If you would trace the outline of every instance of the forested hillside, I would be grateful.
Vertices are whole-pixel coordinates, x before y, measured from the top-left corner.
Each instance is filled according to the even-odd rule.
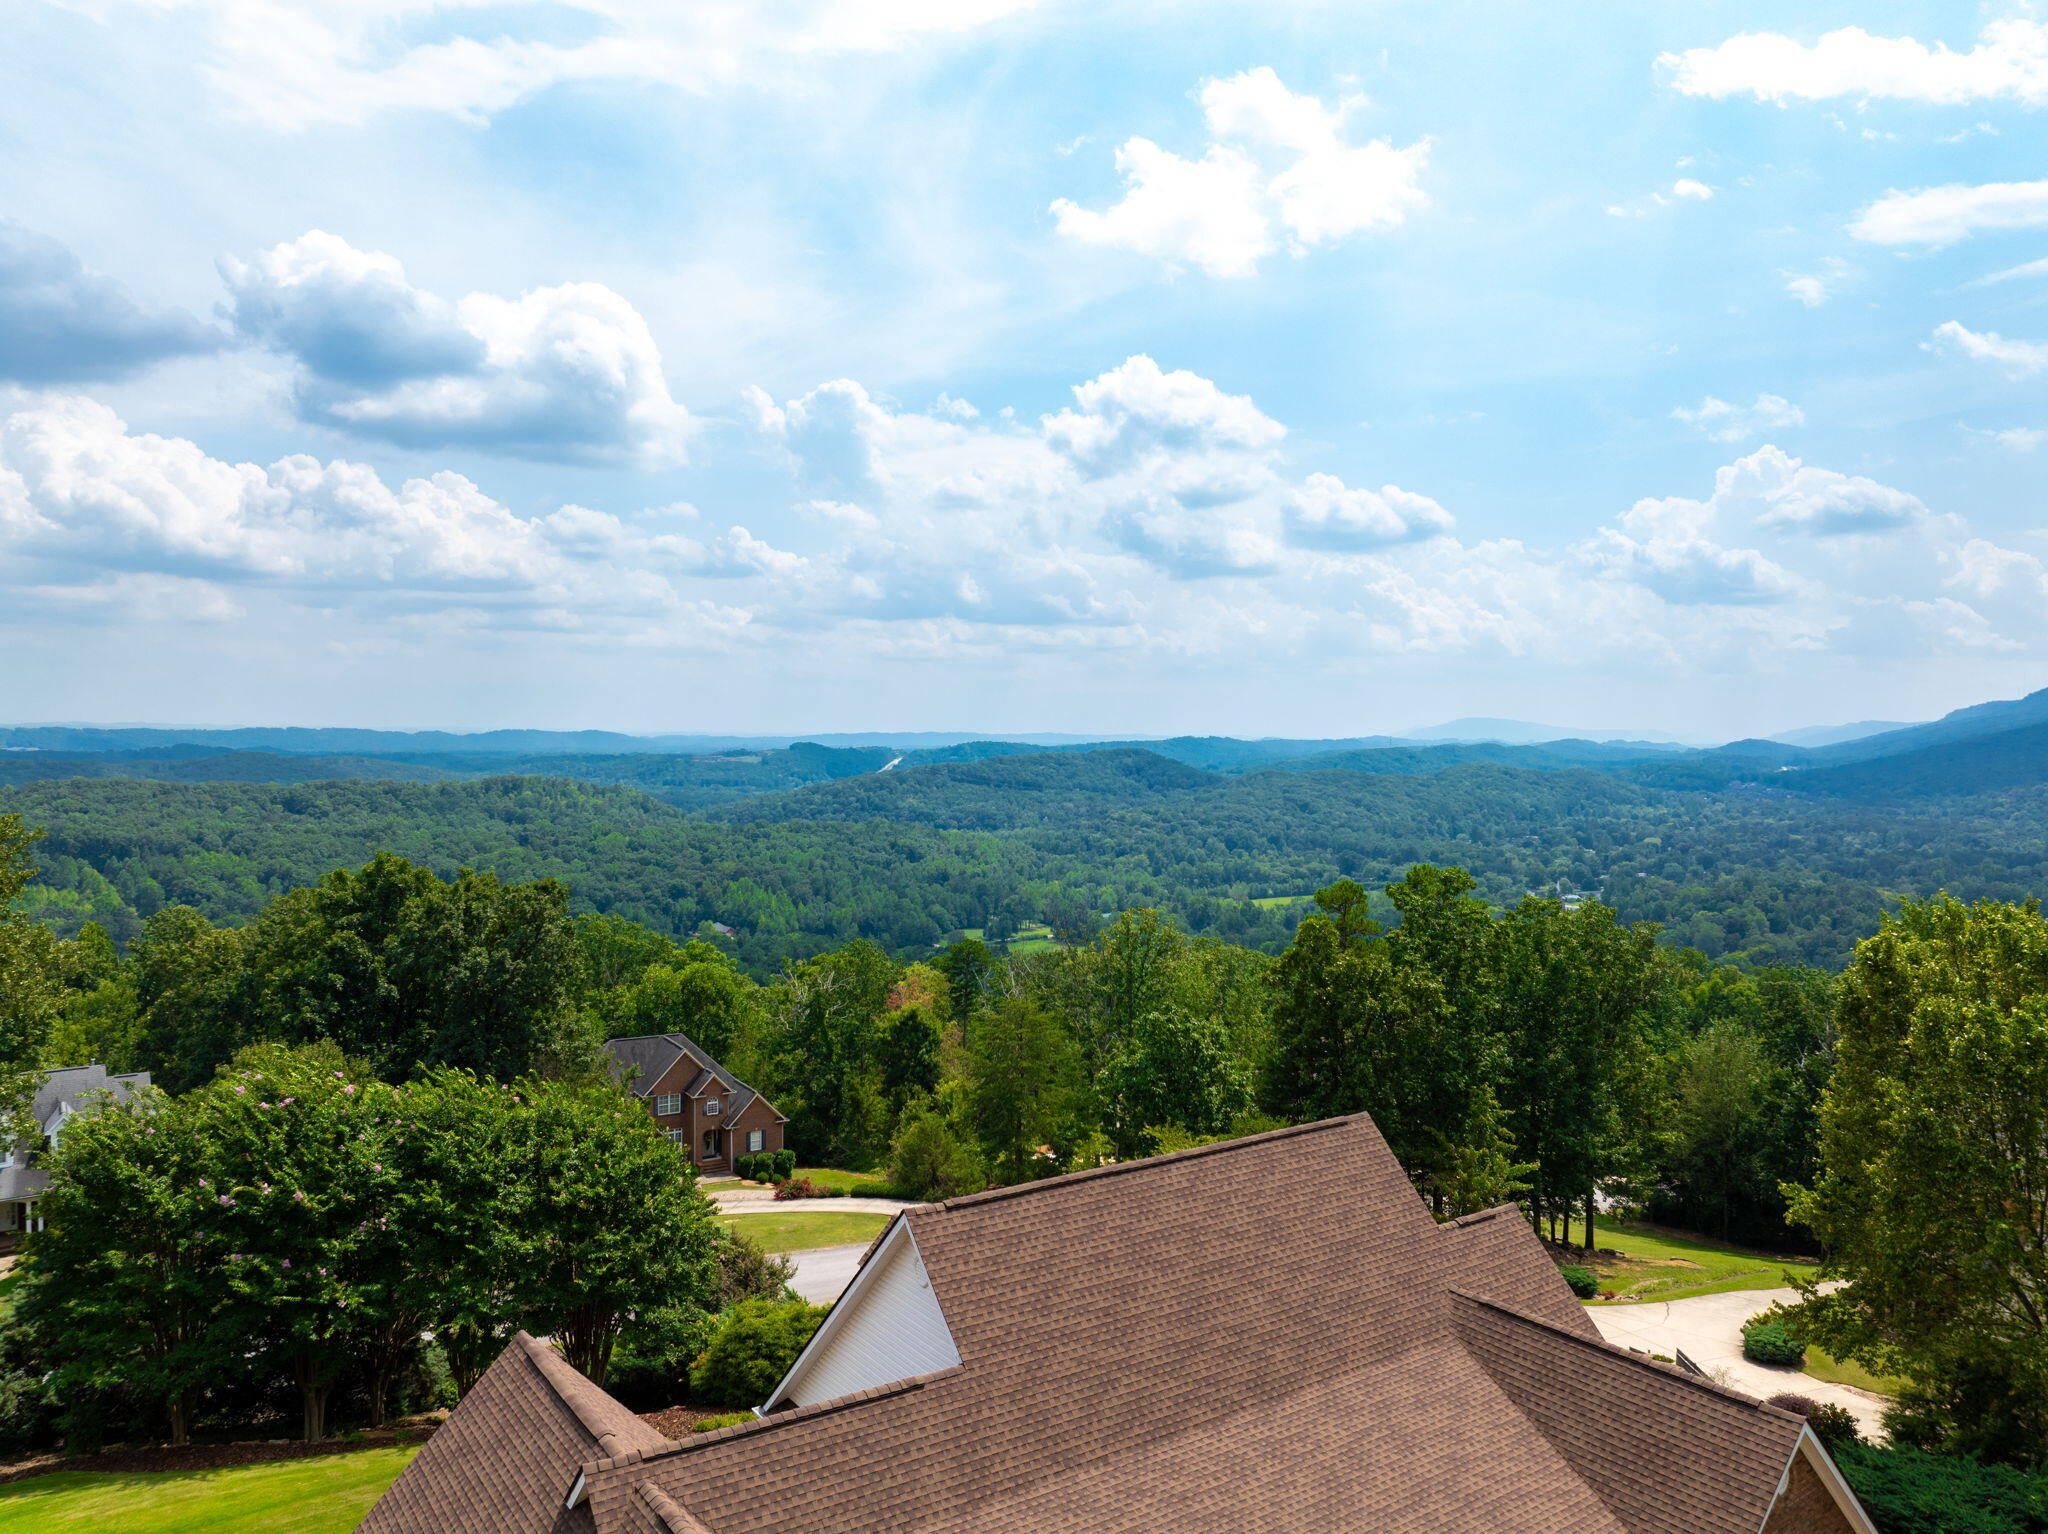
[[[389,849],[447,876],[467,865],[515,879],[562,878],[578,909],[615,912],[677,936],[721,923],[739,959],[757,973],[857,936],[906,954],[973,927],[1007,932],[1036,919],[1079,936],[1105,913],[1147,904],[1171,911],[1193,931],[1276,952],[1291,932],[1292,914],[1259,900],[1302,896],[1342,876],[1376,888],[1418,861],[1469,867],[1488,901],[1507,906],[1530,890],[1597,893],[1626,919],[1664,922],[1667,941],[1747,962],[1839,964],[1897,894],[2027,898],[2048,887],[2048,789],[2033,787],[1896,806],[1833,801],[1741,787],[1727,793],[1669,792],[1586,769],[1531,770],[1472,763],[1418,776],[1331,770],[1206,774],[1140,751],[1024,755],[878,773],[743,800],[694,816],[632,789],[524,775],[441,783],[190,784],[69,778],[0,790],[0,806],[45,829],[33,910],[67,932],[96,919],[123,941],[164,904],[189,903],[217,921],[244,921],[272,896]]]

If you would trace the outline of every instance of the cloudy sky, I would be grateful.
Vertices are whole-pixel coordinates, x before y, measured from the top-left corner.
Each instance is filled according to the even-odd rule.
[[[723,730],[940,729],[1351,735],[1474,713],[1723,736],[1868,717],[1911,718],[2048,683],[2048,15],[2021,4],[1749,3],[1579,7],[1463,0],[1218,5],[1147,0],[135,0],[16,0],[0,60],[0,707],[5,719]]]

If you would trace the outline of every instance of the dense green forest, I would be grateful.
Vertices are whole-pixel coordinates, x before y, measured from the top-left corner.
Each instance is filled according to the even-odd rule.
[[[687,814],[633,788],[526,775],[448,782],[182,783],[63,777],[0,791],[0,806],[46,831],[37,855],[45,871],[27,907],[68,933],[95,919],[124,943],[156,909],[182,902],[224,923],[245,920],[275,895],[390,849],[446,875],[471,866],[514,879],[561,878],[579,909],[615,913],[678,936],[716,925],[755,974],[859,936],[902,954],[930,947],[967,928],[1008,932],[1034,919],[1083,934],[1106,913],[1143,905],[1166,909],[1192,931],[1276,952],[1292,932],[1288,913],[1255,901],[1304,896],[1342,876],[1376,888],[1418,861],[1469,868],[1488,901],[1509,905],[1530,890],[1597,893],[1626,919],[1662,922],[1669,943],[1752,964],[1792,962],[1838,967],[1898,895],[2027,898],[2048,887],[2048,789],[2035,786],[1886,806],[1743,789],[1709,793],[1660,790],[1587,769],[1536,771],[1474,763],[1403,776],[1330,769],[1213,775],[1134,749],[1034,755],[863,774]]]

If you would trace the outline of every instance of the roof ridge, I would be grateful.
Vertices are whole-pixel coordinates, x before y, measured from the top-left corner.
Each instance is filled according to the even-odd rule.
[[[1586,1337],[1500,1302],[1454,1288],[1445,1291],[1454,1297],[1486,1308],[1574,1343],[1618,1358],[1664,1377],[1726,1399],[1736,1404],[1791,1421],[1803,1423],[1805,1419],[1761,1399],[1599,1338]]]
[[[638,1485],[637,1489],[641,1498],[666,1527],[670,1534],[712,1534],[708,1527],[688,1509],[678,1503],[655,1483],[645,1482]]]
[[[599,1449],[608,1456],[620,1449],[631,1448],[619,1430],[623,1424],[604,1421],[605,1408],[614,1408],[628,1420],[643,1425],[648,1433],[665,1442],[667,1437],[642,1421],[571,1365],[553,1346],[539,1341],[521,1329],[514,1339],[531,1359],[556,1396],[568,1408]]]
[[[922,1209],[947,1211],[1060,1189],[1088,1181],[1145,1171],[1214,1155],[1235,1152],[1273,1142],[1351,1125],[1366,1115],[1353,1114],[1209,1144],[976,1193],[916,1207]]]

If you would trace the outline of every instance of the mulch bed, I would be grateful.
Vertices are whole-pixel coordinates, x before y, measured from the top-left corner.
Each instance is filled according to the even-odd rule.
[[[118,1473],[199,1470],[344,1453],[423,1440],[433,1432],[433,1423],[370,1435],[355,1441],[329,1440],[321,1443],[260,1441],[178,1446],[159,1445],[117,1448],[90,1455],[71,1457],[53,1454],[0,1466],[0,1485],[46,1474],[73,1471]]]
[[[670,1439],[682,1439],[692,1436],[696,1422],[731,1413],[704,1408],[688,1407],[673,1407],[658,1412],[639,1414],[641,1419]]]

